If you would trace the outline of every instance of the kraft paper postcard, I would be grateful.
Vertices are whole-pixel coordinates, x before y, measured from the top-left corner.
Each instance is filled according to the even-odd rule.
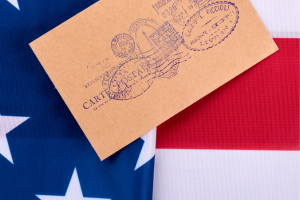
[[[254,65],[274,52],[278,49],[253,7],[249,0],[214,1],[207,0],[101,0],[34,41],[30,45],[37,57],[100,158],[102,160],[119,150],[147,132]]]

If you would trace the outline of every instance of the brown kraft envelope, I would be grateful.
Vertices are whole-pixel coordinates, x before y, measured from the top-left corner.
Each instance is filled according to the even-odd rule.
[[[101,0],[29,44],[37,57],[100,158],[103,160],[198,100],[278,50],[276,45],[257,14],[249,0],[215,1],[205,0]]]

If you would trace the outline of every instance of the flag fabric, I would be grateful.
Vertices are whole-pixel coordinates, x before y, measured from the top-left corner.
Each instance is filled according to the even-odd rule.
[[[144,199],[148,200],[152,199],[155,140],[155,129],[105,160],[102,163],[78,125],[32,51],[28,44],[37,38],[89,6],[96,2],[95,0],[62,0],[58,1],[44,0],[31,0],[27,1],[19,0],[0,1],[0,135],[0,200],[61,200],[106,199],[121,200]]]
[[[66,199],[78,200],[85,199],[116,199],[195,200],[299,200],[299,50],[300,26],[299,0],[282,1],[278,0],[250,0],[273,37],[280,50],[271,56],[194,104],[185,110],[151,131],[110,157],[101,162],[42,67],[28,45],[32,41],[94,3],[96,0],[27,1],[19,0],[2,0],[0,4],[0,176],[0,200],[37,199],[47,200]]]
[[[169,120],[157,128],[157,146],[155,162],[154,185],[154,195],[153,199],[158,200],[170,199],[175,200],[278,200],[300,200],[299,145],[299,83],[300,11],[300,0],[294,0],[281,1],[277,0],[251,0],[256,10],[279,47],[279,51],[267,58]]]

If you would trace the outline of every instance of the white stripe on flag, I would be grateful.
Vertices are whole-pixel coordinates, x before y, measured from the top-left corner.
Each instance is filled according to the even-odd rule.
[[[261,151],[227,150],[192,150],[156,149],[156,156],[154,178],[154,200],[251,200],[299,200],[299,151]]]
[[[252,3],[258,14],[264,23],[273,38],[300,38],[300,0],[250,0]]]

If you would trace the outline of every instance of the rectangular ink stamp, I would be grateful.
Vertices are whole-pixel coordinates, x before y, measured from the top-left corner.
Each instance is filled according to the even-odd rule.
[[[205,0],[101,0],[32,42],[30,46],[48,75],[100,158],[103,160],[203,97],[216,89],[278,50],[276,45],[257,14],[249,0],[235,0],[227,1]]]

